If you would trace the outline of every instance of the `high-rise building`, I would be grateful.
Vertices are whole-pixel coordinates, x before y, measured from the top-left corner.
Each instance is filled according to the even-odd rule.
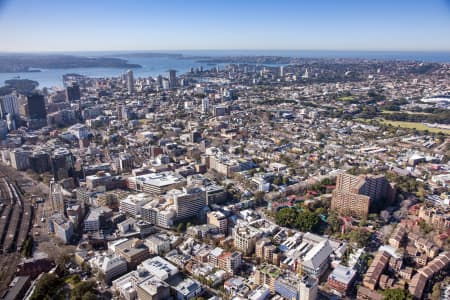
[[[202,114],[207,114],[209,110],[209,99],[207,98],[203,98],[201,104],[201,110]]]
[[[173,195],[174,204],[177,215],[177,219],[184,219],[199,215],[199,214],[206,205],[205,193],[202,189],[195,187],[191,188],[183,188],[183,191],[179,191]]]
[[[122,172],[131,171],[133,167],[133,156],[130,154],[126,152],[124,152],[119,154],[119,167]]]
[[[162,89],[167,90],[170,88],[170,81],[168,79],[164,78],[162,80],[162,86],[161,84]]]
[[[72,85],[67,87],[66,90],[66,100],[70,102],[72,101],[79,100],[81,97],[80,88],[78,84],[74,83]]]
[[[132,94],[134,91],[134,83],[133,72],[132,70],[128,70],[126,74],[127,87],[128,89],[129,94]]]
[[[306,69],[303,76],[301,77],[304,79],[308,79],[309,78],[309,74],[308,69]]]
[[[13,116],[18,115],[19,111],[18,104],[18,100],[16,96],[14,95],[7,95],[0,98],[1,103],[0,101],[1,117],[4,119],[7,114]]]
[[[51,204],[52,210],[53,212],[57,212],[60,216],[64,216],[65,214],[66,202],[65,204],[64,197],[62,187],[61,185],[57,183],[53,180],[51,180],[50,183],[50,192],[49,196]]]
[[[46,152],[42,150],[35,150],[30,156],[29,158],[30,168],[34,171],[39,174],[46,172],[50,170],[50,155]]]
[[[383,175],[364,175],[356,176],[349,174],[339,174],[337,178],[336,188],[333,192],[331,207],[332,209],[337,210],[341,213],[350,214],[360,216],[367,216],[372,205],[378,202],[378,203],[383,199],[389,203],[390,202],[395,199],[395,188],[386,179]]]
[[[47,118],[47,114],[45,106],[45,100],[43,95],[37,93],[33,93],[33,94],[27,96],[27,102],[26,100],[27,110],[27,117],[30,119],[34,120],[45,119]]]
[[[169,77],[170,87],[173,88],[177,86],[176,70],[171,69],[170,71],[169,69]]]
[[[279,75],[280,77],[284,77],[284,66],[280,66],[279,69]]]
[[[54,151],[51,157],[51,166],[54,177],[56,181],[72,176],[74,169],[74,158],[72,154],[68,149],[64,148],[59,148]]]

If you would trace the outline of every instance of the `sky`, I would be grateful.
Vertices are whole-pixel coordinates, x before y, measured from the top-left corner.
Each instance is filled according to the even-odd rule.
[[[142,50],[265,50],[372,50],[425,51],[450,51],[450,0],[270,0],[100,0],[0,0],[0,52],[11,52]]]

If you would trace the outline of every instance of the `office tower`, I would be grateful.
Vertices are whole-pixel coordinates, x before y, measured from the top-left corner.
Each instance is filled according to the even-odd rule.
[[[169,77],[170,87],[173,88],[177,86],[176,70],[171,69],[170,71],[169,69]]]
[[[124,152],[119,154],[119,167],[122,172],[131,171],[133,168],[133,158],[131,154]]]
[[[306,69],[304,75],[301,77],[304,79],[308,79],[309,77],[308,69]]]
[[[29,156],[29,160],[30,168],[35,172],[39,174],[41,174],[50,170],[51,169],[50,164],[50,156],[47,152],[40,150],[36,150]]]
[[[199,188],[194,187],[192,188],[183,188],[183,191],[179,191],[174,195],[173,199],[178,219],[185,219],[190,217],[199,216],[201,210],[205,207],[206,203],[205,194],[203,190]]]
[[[170,88],[170,81],[168,79],[164,78],[162,80],[162,87],[165,91],[166,90]]]
[[[19,112],[27,121],[27,125],[29,129],[38,129],[43,127],[47,125],[47,115],[44,96],[37,93],[33,93],[26,96],[20,96],[19,101]]]
[[[129,94],[132,94],[134,91],[134,83],[133,72],[132,70],[128,70],[126,74],[127,87],[128,89]]]
[[[350,174],[339,174],[337,178],[336,188],[333,192],[331,208],[337,210],[341,213],[350,214],[358,216],[367,216],[371,207],[375,204],[381,202],[383,198],[388,203],[395,199],[395,188],[386,179],[383,175],[366,175],[354,176]]]
[[[284,77],[284,66],[280,66],[279,69],[279,75],[280,77]]]
[[[66,90],[66,100],[70,102],[72,101],[79,100],[81,97],[80,88],[78,84],[74,83],[72,85],[67,87]]]
[[[201,107],[201,111],[203,114],[207,114],[209,110],[209,99],[207,98],[203,98],[205,99],[202,99]]]
[[[36,120],[42,119],[46,119],[47,115],[46,109],[45,106],[45,100],[43,95],[35,93],[32,94],[28,95],[27,95],[22,103],[21,112],[23,116],[29,119]]]
[[[52,179],[50,182],[50,196],[49,194],[52,210],[53,212],[57,212],[61,215],[59,216],[64,216],[65,214],[65,205],[63,192],[62,187],[61,185],[57,183]]]
[[[74,169],[74,158],[72,154],[68,149],[64,148],[59,148],[54,151],[51,157],[51,166],[54,177],[56,181],[72,176]]]
[[[160,74],[157,78],[157,85],[158,87],[162,87],[163,82],[163,78]]]
[[[18,100],[16,96],[14,95],[8,95],[1,97],[0,110],[1,108],[1,117],[4,118],[7,114],[12,115],[18,115],[19,111],[18,104]]]

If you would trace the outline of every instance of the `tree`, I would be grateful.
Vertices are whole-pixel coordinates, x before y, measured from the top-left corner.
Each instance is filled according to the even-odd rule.
[[[432,292],[430,298],[432,300],[437,300],[441,299],[441,286],[439,282],[438,282],[433,285],[433,287]]]
[[[176,230],[179,234],[180,233],[183,232],[185,227],[184,225],[185,224],[181,222],[177,225]]]
[[[97,297],[93,292],[89,291],[83,295],[81,299],[82,300],[96,300],[97,298]]]
[[[286,207],[288,208],[283,208],[278,211],[275,216],[275,220],[277,224],[284,227],[293,228],[297,229],[301,231],[316,231],[320,224],[320,220],[319,215],[315,212],[313,212],[306,208],[300,211],[298,208],[292,208]]]
[[[433,227],[428,224],[422,219],[418,222],[421,232],[422,231],[423,234],[427,234],[431,232],[433,229]]]
[[[54,296],[59,289],[62,284],[62,280],[58,278],[55,274],[47,273],[42,276],[42,277],[37,284],[35,289],[33,293],[30,298],[31,300],[50,299]]]
[[[356,229],[351,231],[349,235],[350,240],[351,242],[356,244],[360,247],[365,247],[370,241],[371,237],[371,233],[363,228],[360,228],[360,227]]]
[[[316,230],[318,225],[319,225],[320,219],[317,213],[309,211],[310,210],[305,210],[301,212],[297,215],[296,222],[296,228],[301,231],[314,231]]]
[[[328,226],[328,230],[332,233],[336,233],[340,231],[340,228],[342,224],[342,222],[336,212],[332,211],[329,215],[327,220]]]
[[[75,284],[72,290],[71,289],[71,294],[70,299],[72,300],[76,300],[93,299],[92,296],[95,296],[95,285],[96,287],[95,281],[91,280],[86,280],[88,281],[80,281],[79,283]]]
[[[388,289],[383,292],[384,298],[384,299],[389,300],[407,300],[412,299],[412,297],[407,290],[396,288],[398,289]]]

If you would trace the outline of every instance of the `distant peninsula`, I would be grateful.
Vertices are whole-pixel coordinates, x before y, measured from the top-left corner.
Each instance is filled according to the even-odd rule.
[[[291,57],[277,56],[226,56],[222,57],[211,57],[201,58],[196,61],[202,63],[214,64],[223,63],[239,63],[262,64],[287,64],[299,61],[301,59]]]
[[[131,53],[126,53],[112,54],[107,56],[107,57],[111,57],[122,58],[120,57],[129,58],[140,58],[138,57],[145,58],[166,57],[179,58],[183,58],[183,55],[179,53],[171,53],[151,52],[133,52]]]
[[[0,96],[7,95],[13,92],[14,91],[25,94],[30,92],[34,90],[40,84],[36,81],[35,81],[27,79],[11,79],[5,81],[5,85],[0,87]]]
[[[137,64],[130,64],[125,59],[110,57],[94,57],[78,56],[55,54],[0,54],[0,73],[29,72],[39,72],[39,69],[57,69],[80,68],[93,68],[97,67],[112,68],[138,68],[143,67]]]

